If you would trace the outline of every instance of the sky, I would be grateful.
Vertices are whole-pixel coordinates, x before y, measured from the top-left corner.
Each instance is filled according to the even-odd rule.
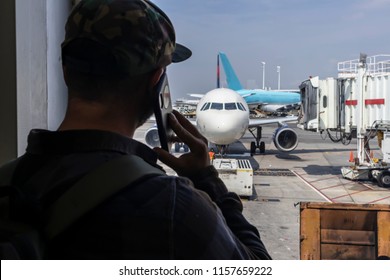
[[[173,99],[182,98],[191,98],[188,93],[205,93],[216,87],[216,73],[217,55],[219,51],[226,53],[244,88],[262,88],[263,80],[263,62],[265,62],[264,76],[264,85],[277,90],[278,80],[277,66],[280,66],[280,89],[297,89],[302,81],[307,80],[309,76],[319,76],[321,80],[330,77],[337,77],[337,62],[358,59],[361,52],[371,56],[381,54],[390,54],[390,0],[236,0],[153,0],[168,15],[175,26],[177,41],[192,49],[193,55],[188,61],[168,66],[169,82]],[[226,79],[222,71],[222,85],[226,86]]]

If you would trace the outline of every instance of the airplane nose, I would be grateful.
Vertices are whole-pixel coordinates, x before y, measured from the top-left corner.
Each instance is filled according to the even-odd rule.
[[[220,121],[216,121],[214,126],[212,126],[212,129],[218,130],[222,132],[232,132],[232,131],[235,127],[235,121],[229,121],[225,119],[221,119]]]
[[[217,143],[223,145],[227,145],[232,143],[240,139],[245,132],[246,128],[245,121],[235,118],[234,119],[230,116],[225,114],[217,114],[219,115],[213,116],[212,120],[208,120],[202,121],[198,123],[198,127],[200,131],[210,142]]]

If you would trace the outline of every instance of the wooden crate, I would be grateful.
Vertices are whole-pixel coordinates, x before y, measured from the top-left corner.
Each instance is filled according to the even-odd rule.
[[[358,204],[334,203],[302,202],[300,206],[300,258],[305,260],[334,259],[356,259],[360,260],[384,258],[390,259],[390,205]]]

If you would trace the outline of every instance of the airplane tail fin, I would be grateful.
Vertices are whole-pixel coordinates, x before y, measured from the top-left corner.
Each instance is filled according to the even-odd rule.
[[[219,57],[219,53],[217,56],[217,88],[220,88],[220,66],[219,59],[220,61]]]
[[[222,64],[226,77],[228,85],[228,89],[229,88],[233,90],[239,90],[243,89],[243,88],[236,74],[227,57],[225,53],[221,52],[219,52],[219,56],[221,60]]]

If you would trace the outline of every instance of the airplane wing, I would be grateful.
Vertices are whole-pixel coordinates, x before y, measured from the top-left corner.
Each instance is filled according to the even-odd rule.
[[[198,98],[202,98],[205,94],[190,93],[188,95],[192,97]]]
[[[248,107],[251,109],[255,109],[259,108],[260,110],[263,106],[267,106],[268,104],[269,103],[255,102],[247,102]]]
[[[248,93],[250,94],[246,94],[240,95],[245,99],[247,97],[255,95],[255,93]],[[254,103],[255,104],[262,104],[260,103],[256,103],[258,102]]]
[[[278,112],[284,112],[294,110],[298,110],[300,107],[300,103],[294,103],[292,104],[288,104],[284,105],[277,109],[275,110]]]
[[[250,102],[247,103],[250,108],[257,108],[265,112],[287,112],[295,109],[295,110],[299,109],[300,105],[300,103],[286,104],[271,104],[265,103],[253,102],[249,103]]]
[[[275,124],[275,123],[281,126],[285,125],[286,122],[293,122],[298,120],[298,118],[297,116],[294,116],[290,117],[286,117],[274,118],[256,119],[250,119],[248,128],[258,127],[259,126],[269,124]]]

